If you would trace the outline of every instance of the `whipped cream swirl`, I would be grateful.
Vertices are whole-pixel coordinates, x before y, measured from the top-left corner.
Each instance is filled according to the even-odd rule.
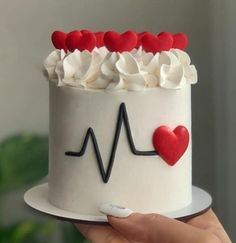
[[[139,91],[148,88],[160,87],[168,89],[179,89],[188,84],[193,84],[197,83],[197,72],[195,66],[191,65],[191,61],[187,53],[178,49],[173,49],[154,54],[145,52],[141,48],[137,50],[135,49],[130,52],[125,52],[121,53],[115,52],[110,52],[104,47],[96,48],[91,52],[74,50],[76,51],[66,53],[62,50],[54,50],[45,60],[44,65],[50,81],[54,82],[59,86],[67,85],[77,87],[91,89],[122,90]]]

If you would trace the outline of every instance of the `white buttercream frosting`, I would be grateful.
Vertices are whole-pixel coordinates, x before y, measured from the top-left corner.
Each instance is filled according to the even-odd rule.
[[[77,50],[66,53],[62,50],[54,50],[46,59],[44,63],[45,68],[48,74],[49,80],[55,82],[60,86],[67,85],[75,87],[80,87],[90,89],[123,90],[139,91],[148,88],[160,87],[168,89],[179,89],[188,84],[195,84],[197,81],[197,72],[195,66],[191,65],[191,61],[187,53],[178,49],[173,49],[154,54],[145,52],[141,48],[137,50],[135,49],[130,52],[125,52],[121,53],[115,52],[110,52],[104,47],[96,48],[91,52],[85,50],[81,52]]]

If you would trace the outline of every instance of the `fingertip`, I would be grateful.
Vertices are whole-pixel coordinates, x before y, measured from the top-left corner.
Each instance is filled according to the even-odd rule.
[[[117,223],[123,222],[128,220],[133,217],[131,216],[134,214],[132,214],[126,217],[118,217],[111,215],[107,215],[108,222],[112,225],[112,224]]]
[[[109,223],[112,227],[117,229],[120,228],[135,228],[139,223],[140,216],[137,216],[142,214],[137,213],[133,213],[126,217],[116,217],[111,215],[107,215],[107,218]]]
[[[121,218],[125,218],[132,214],[134,212],[130,209],[125,207],[110,203],[106,203],[101,205],[99,210],[106,215],[115,216],[113,217]]]
[[[117,217],[113,215],[107,215],[107,218],[109,222],[112,221],[120,221],[118,222],[123,221],[133,221],[137,218],[138,218],[142,215],[144,214],[133,212],[132,213],[128,215],[125,217]]]

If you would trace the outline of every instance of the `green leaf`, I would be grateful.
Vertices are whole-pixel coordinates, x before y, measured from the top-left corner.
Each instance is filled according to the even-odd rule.
[[[55,242],[60,243],[89,243],[89,241],[85,240],[81,233],[77,230],[73,224],[66,222],[61,222],[59,223],[55,221],[50,220],[45,222],[38,222],[24,221],[8,226],[0,226],[0,243],[51,243]]]
[[[11,236],[11,241],[17,243],[17,242],[21,242],[31,235],[32,235],[32,233],[36,231],[36,227],[37,227],[36,225],[30,222],[25,222],[19,225],[19,226],[15,228],[13,234]]]
[[[53,242],[53,239],[55,239],[56,227],[57,225],[52,221],[51,221],[44,223],[35,223],[28,221],[22,221],[22,222],[8,226],[4,227],[0,227],[0,243],[33,243],[31,242],[38,243],[42,243],[40,242],[46,243]]]
[[[48,168],[48,138],[44,136],[28,135],[19,135],[10,137],[0,143],[0,192],[12,189],[20,188],[18,187],[37,181],[47,174]]]

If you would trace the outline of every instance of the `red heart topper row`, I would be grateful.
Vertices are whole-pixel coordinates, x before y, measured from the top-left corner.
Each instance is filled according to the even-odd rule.
[[[172,131],[169,127],[165,126],[159,126],[154,132],[152,140],[153,141],[153,145],[156,151],[164,161],[168,164],[172,166],[176,164],[176,163],[182,156],[186,150],[188,146],[189,142],[189,134],[187,129],[183,126],[178,126]]]
[[[119,52],[130,51],[135,48],[139,48],[141,46],[147,52],[151,52],[154,54],[158,52],[171,50],[169,49],[173,48],[177,48],[183,50],[187,47],[188,43],[188,37],[183,33],[179,33],[173,34],[169,32],[162,32],[157,35],[147,32],[137,33],[133,31],[127,31],[121,34],[113,31],[101,32],[94,32],[87,30],[77,30],[67,33],[60,31],[54,31],[51,37],[53,45],[57,49],[63,49],[72,52],[76,49],[80,51],[87,50],[91,52],[95,47],[100,47],[105,46],[109,51],[114,52]]]

